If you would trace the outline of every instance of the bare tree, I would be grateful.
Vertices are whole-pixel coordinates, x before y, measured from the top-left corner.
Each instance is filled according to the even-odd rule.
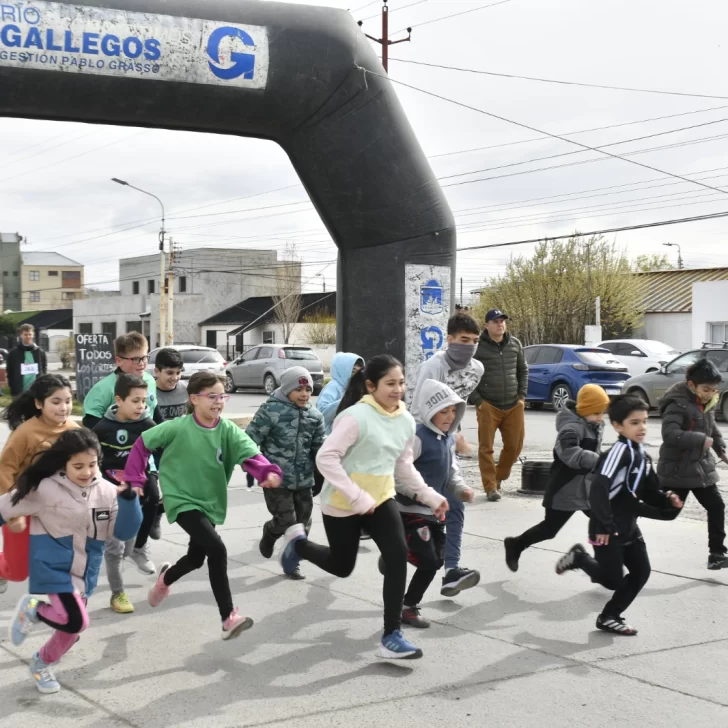
[[[283,334],[284,344],[288,344],[300,317],[302,308],[301,289],[301,262],[298,256],[295,244],[290,243],[285,246],[283,254],[284,259],[279,264],[276,271],[275,292],[273,299],[275,306],[275,321],[281,325]]]

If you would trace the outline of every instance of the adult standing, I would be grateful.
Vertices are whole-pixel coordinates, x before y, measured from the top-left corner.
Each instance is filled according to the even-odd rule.
[[[47,358],[45,352],[34,343],[34,327],[29,324],[23,324],[18,331],[21,342],[9,352],[6,370],[11,396],[16,396],[28,390],[37,377],[47,372]]]
[[[486,316],[485,329],[481,334],[475,358],[484,365],[484,373],[470,400],[477,408],[479,443],[479,464],[483,487],[489,501],[499,501],[501,483],[509,478],[513,466],[520,454],[524,443],[525,425],[525,401],[528,385],[528,367],[521,342],[506,331],[508,316],[498,309],[491,309]],[[503,439],[503,448],[496,467],[494,456],[494,443],[496,431],[500,431]]]

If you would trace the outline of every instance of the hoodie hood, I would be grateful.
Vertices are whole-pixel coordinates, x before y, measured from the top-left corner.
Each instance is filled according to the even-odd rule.
[[[566,404],[566,406],[557,413],[556,422],[556,428],[558,432],[568,425],[576,423],[583,423],[588,424],[585,419],[578,415],[576,411],[576,402],[570,399]]]
[[[105,418],[112,421],[117,422],[122,421],[117,418],[118,405],[115,404],[110,406],[107,410],[105,414]],[[141,422],[147,419],[151,419],[152,415],[150,410],[148,406],[145,406],[145,410],[141,417],[137,420],[123,420],[123,422]]]
[[[355,353],[340,352],[333,357],[331,365],[331,376],[333,380],[339,384],[342,388],[346,389],[350,380],[354,366],[359,362],[364,366],[364,359]]]
[[[417,402],[413,403],[423,425],[438,435],[455,434],[466,412],[466,403],[451,389],[446,385],[431,378],[423,382],[417,393]],[[444,433],[432,424],[432,419],[437,413],[450,406],[456,406],[456,413],[455,420],[448,433]]]
[[[668,405],[673,402],[685,408],[690,404],[700,404],[697,395],[691,391],[686,382],[679,382],[668,389],[659,406],[660,416],[664,415],[664,412]],[[706,412],[716,407],[720,398],[720,394],[716,394],[709,403],[703,406]]]

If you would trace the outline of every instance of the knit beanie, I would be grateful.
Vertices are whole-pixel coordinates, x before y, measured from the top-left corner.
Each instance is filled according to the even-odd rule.
[[[577,398],[576,410],[578,415],[582,417],[597,414],[606,410],[610,401],[609,397],[605,391],[601,386],[593,384],[587,384],[580,389]]]
[[[294,391],[300,387],[310,387],[313,391],[313,380],[308,370],[303,367],[293,367],[284,371],[281,377],[281,381],[280,390],[283,395],[287,397]]]

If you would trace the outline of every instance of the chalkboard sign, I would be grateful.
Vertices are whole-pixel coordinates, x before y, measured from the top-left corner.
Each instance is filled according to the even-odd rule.
[[[82,402],[92,387],[98,382],[113,372],[116,367],[111,338],[105,334],[76,334],[75,340],[77,400]]]

